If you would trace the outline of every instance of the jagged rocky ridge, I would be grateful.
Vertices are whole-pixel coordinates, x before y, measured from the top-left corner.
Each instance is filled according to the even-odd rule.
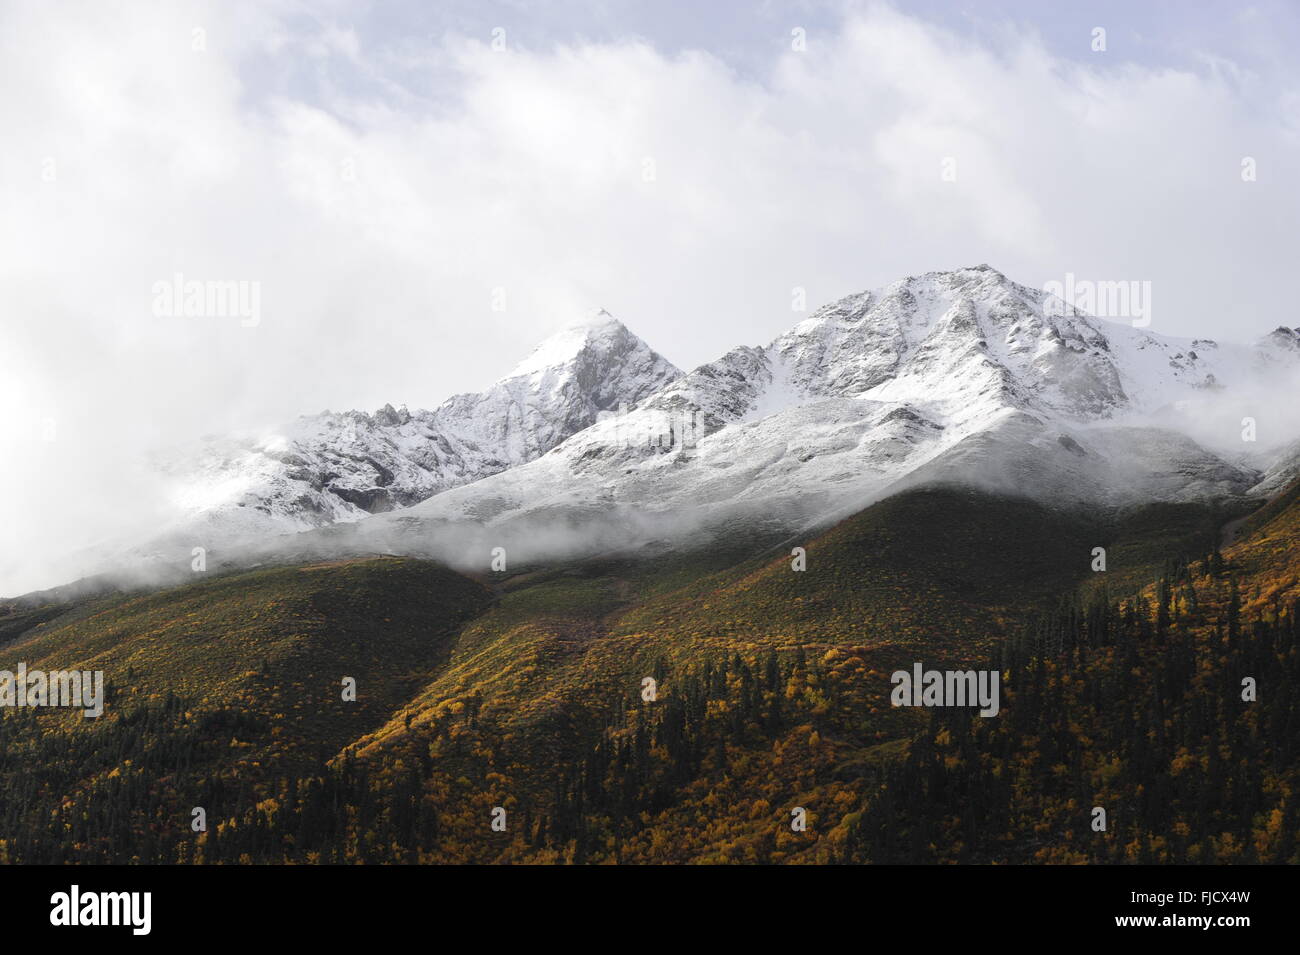
[[[1044,295],[985,266],[919,276],[830,304],[765,347],[742,347],[671,382],[625,417],[597,422],[533,462],[431,499],[359,530],[358,537],[401,550],[430,537],[432,528],[456,529],[461,551],[509,544],[524,554],[555,547],[569,553],[707,540],[742,521],[793,532],[831,522],[904,487],[931,482],[956,483],[1028,496],[1058,504],[1120,509],[1145,502],[1236,498],[1267,493],[1280,461],[1240,440],[1239,407],[1267,416],[1295,384],[1300,361],[1295,330],[1280,329],[1253,346],[1178,339],[1048,306]],[[680,441],[675,421],[692,420]],[[1218,452],[1193,435],[1212,436]]]
[[[433,410],[410,412],[387,405],[373,414],[356,411],[305,416],[278,432],[209,440],[197,451],[161,462],[160,467],[174,477],[182,519],[265,533],[305,530],[407,507],[438,493],[531,461],[596,421],[598,414],[637,404],[682,373],[603,310],[549,338],[510,374],[482,392],[456,395]]]

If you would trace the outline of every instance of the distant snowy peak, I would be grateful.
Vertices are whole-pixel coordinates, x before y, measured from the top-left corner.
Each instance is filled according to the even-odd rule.
[[[707,469],[673,466],[682,502],[694,500],[710,487],[746,496],[783,493],[795,475],[815,486],[824,467],[829,488],[898,479],[940,458],[966,466],[1043,438],[1053,456],[1062,453],[1056,436],[1173,409],[1200,408],[1223,392],[1260,387],[1272,374],[1300,368],[1300,332],[1281,326],[1252,346],[1166,337],[1144,327],[1099,320],[981,264],[975,268],[926,273],[833,301],[763,347],[740,346],[684,376],[603,308],[549,336],[505,377],[479,393],[456,395],[429,412],[394,408],[303,417],[277,434],[216,440],[172,466],[182,520],[256,535],[336,524],[409,507],[458,488],[448,501],[472,502],[467,513],[487,513],[506,473],[520,470],[519,505],[547,498],[538,475],[551,459],[564,475],[561,489],[579,473],[598,481],[598,498],[637,503],[641,495],[666,493],[667,471],[627,443],[674,447],[681,433],[693,438],[685,459],[708,461]],[[643,464],[659,492],[632,477]],[[1175,441],[1165,448],[1202,469]],[[1223,486],[1212,473],[1202,485]],[[485,480],[480,493],[464,486]],[[1089,447],[1082,434],[1073,447]]]
[[[554,393],[557,388],[585,396],[593,421],[595,411],[615,410],[622,404],[635,404],[682,376],[682,372],[656,352],[605,310],[600,310],[563,328],[545,340],[494,388],[507,387],[523,378],[533,391]],[[452,399],[442,407],[452,405],[457,399]]]
[[[636,347],[648,348],[631,334],[625,326],[604,309],[600,309],[587,316],[574,321],[544,340],[507,375],[506,379],[544,373],[548,370],[565,366],[584,355],[617,352]]]
[[[593,424],[601,411],[616,411],[622,406],[634,406],[682,375],[680,371],[603,310],[588,319],[565,328],[545,340],[512,373],[483,392],[458,395],[444,402],[431,416],[445,434],[457,436],[468,448],[495,454],[499,459],[489,464],[492,471],[526,462],[545,453],[569,436]]]
[[[692,406],[702,409],[710,432],[734,422],[752,421],[814,400],[850,397],[905,404],[938,423],[959,423],[1010,409],[1082,422],[1153,410],[1204,390],[1246,383],[1271,365],[1294,365],[1300,357],[1300,335],[1282,327],[1254,347],[1166,337],[1129,325],[1099,320],[1049,298],[1045,292],[1017,284],[987,265],[906,278],[879,290],[854,294],[825,306],[764,348],[740,348],[694,371],[651,400],[655,406]]]
[[[1290,328],[1281,326],[1261,339],[1257,347],[1263,351],[1275,355],[1279,354],[1288,356],[1300,354],[1300,328]]]
[[[1096,319],[986,266],[917,276],[830,303],[763,347],[741,346],[669,383],[627,415],[598,421],[533,461],[435,496],[400,514],[384,515],[349,530],[365,546],[427,547],[446,528],[477,536],[479,556],[489,542],[521,555],[626,553],[673,545],[700,546],[745,524],[784,534],[825,526],[903,488],[937,483],[973,486],[1059,504],[1121,510],[1155,501],[1210,501],[1258,496],[1295,473],[1295,458],[1275,462],[1276,454],[1243,455],[1231,409],[1239,400],[1281,403],[1300,363],[1300,348],[1291,329],[1280,329],[1253,346],[1165,337],[1147,328]],[[451,562],[464,559],[450,548],[427,551]],[[1215,432],[1212,418],[1227,419],[1227,431]]]
[[[234,436],[211,440],[195,451],[162,463],[161,468],[176,480],[175,500],[182,523],[196,520],[237,533],[291,531],[357,520],[376,513],[410,506],[432,495],[531,461],[596,421],[599,413],[635,406],[682,374],[603,309],[548,338],[508,376],[481,392],[456,395],[432,411],[413,412],[387,404],[373,414],[357,411],[303,416],[276,434]]]

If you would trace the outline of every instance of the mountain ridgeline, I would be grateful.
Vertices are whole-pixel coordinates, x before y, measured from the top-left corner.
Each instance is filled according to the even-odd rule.
[[[1157,502],[1259,501],[1278,493],[1300,470],[1294,423],[1283,413],[1300,383],[1300,333],[1285,326],[1251,345],[1173,338],[1130,324],[1098,320],[985,266],[920,275],[826,305],[764,347],[742,346],[684,375],[605,311],[555,334],[504,378],[481,393],[454,396],[434,410],[309,415],[276,432],[218,438],[161,460],[177,509],[167,525],[83,555],[51,583],[103,570],[155,580],[183,580],[194,546],[202,546],[222,569],[380,552],[437,560],[472,574],[484,569],[480,555],[497,546],[528,561],[713,546],[742,526],[785,535],[821,530],[905,488],[949,483],[1056,505],[1128,510]]]

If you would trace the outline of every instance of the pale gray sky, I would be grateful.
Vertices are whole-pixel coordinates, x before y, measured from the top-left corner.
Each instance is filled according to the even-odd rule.
[[[916,272],[987,262],[1030,286],[1064,277],[1152,282],[1152,331],[1245,340],[1300,319],[1290,294],[1300,207],[1300,90],[1294,67],[1299,19],[1294,4],[933,2],[911,4],[731,3],[21,3],[0,4],[0,279],[6,297],[0,327],[0,438],[9,454],[0,474],[0,522],[7,530],[0,575],[42,548],[65,548],[138,521],[149,494],[136,464],[145,448],[330,407],[425,406],[492,381],[574,314],[604,306],[677,364],[689,368],[742,343],[764,343],[806,315],[791,311],[791,289],[805,288],[809,307]],[[188,279],[260,282],[261,322],[154,315],[153,285],[180,272]],[[1245,158],[1255,162],[1257,181],[1242,181]],[[957,179],[940,177],[950,157]]]

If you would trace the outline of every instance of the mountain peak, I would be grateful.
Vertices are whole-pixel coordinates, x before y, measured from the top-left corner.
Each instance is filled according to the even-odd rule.
[[[961,288],[973,286],[992,287],[1015,284],[1003,273],[987,264],[978,265],[926,272],[916,276],[911,276],[894,283],[889,288],[901,287],[934,286],[946,288]]]
[[[1271,346],[1292,351],[1300,351],[1300,328],[1289,328],[1285,326],[1281,326],[1266,335],[1260,340],[1259,344],[1266,347]]]
[[[527,357],[521,361],[506,378],[513,378],[527,376],[569,364],[590,348],[611,347],[625,341],[629,346],[642,343],[623,324],[606,310],[602,308],[572,321],[540,342]]]

